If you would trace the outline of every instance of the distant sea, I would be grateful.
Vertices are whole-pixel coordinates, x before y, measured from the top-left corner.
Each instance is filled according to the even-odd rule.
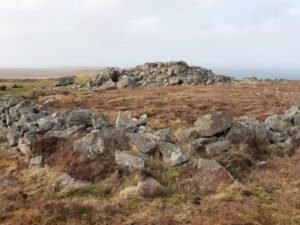
[[[293,80],[300,80],[300,69],[249,69],[240,69],[217,68],[213,69],[213,73],[219,74],[236,77],[237,78],[241,78],[254,76],[261,79],[268,79],[266,78],[273,79],[280,78],[284,79]]]

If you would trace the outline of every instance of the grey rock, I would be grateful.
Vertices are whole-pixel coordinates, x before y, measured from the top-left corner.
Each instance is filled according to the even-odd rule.
[[[140,157],[136,156],[123,152],[116,152],[115,155],[116,162],[118,165],[127,167],[131,169],[139,169],[144,168],[144,160]]]
[[[59,131],[54,130],[50,131],[45,134],[46,137],[52,137],[50,136],[54,137],[63,138],[67,138],[74,134],[78,132],[84,131],[85,129],[85,125],[81,125],[79,126],[74,126],[69,128],[65,130]]]
[[[31,154],[31,150],[29,145],[23,141],[24,140],[20,138],[18,141],[18,148],[19,150],[24,156],[29,157]]]
[[[80,139],[73,142],[73,147],[75,151],[79,152],[84,155],[88,157],[92,157],[93,158],[99,155],[104,153],[106,150],[103,139],[101,137],[99,131],[95,131],[95,132],[88,133],[87,135]]]
[[[158,138],[159,141],[167,142],[175,144],[177,141],[177,140],[176,136],[172,133],[171,129],[167,128],[166,129],[162,129],[157,131],[155,134]]]
[[[205,150],[207,155],[210,156],[215,156],[220,154],[225,151],[229,149],[231,144],[229,141],[225,140],[226,141],[219,141],[206,145],[205,146]]]
[[[67,77],[63,77],[55,79],[54,84],[55,87],[64,86],[66,86],[74,84],[75,80],[74,82],[74,78],[73,76],[69,76]]]
[[[24,143],[30,146],[31,145],[43,136],[39,134],[34,132],[27,132],[26,134],[25,132],[23,139]]]
[[[95,129],[99,129],[105,127],[113,127],[114,125],[112,120],[111,117],[103,113],[97,112],[93,112],[92,115],[92,124]]]
[[[233,120],[231,116],[224,112],[218,112],[220,113],[215,113],[206,115],[198,118],[196,122],[194,124],[196,128],[197,133],[202,137],[210,137],[222,132],[226,131],[227,129],[231,127],[232,123],[232,119]]]
[[[130,132],[137,132],[138,128],[137,124],[133,122],[131,122],[126,125],[126,130],[128,130]]]
[[[132,118],[132,114],[131,111],[120,111],[119,110],[118,115],[116,122],[116,126],[119,127],[126,127],[128,123],[129,124],[130,123]]]
[[[145,133],[151,130],[151,128],[147,126],[142,126],[138,127],[138,128],[137,132],[140,133]]]
[[[284,142],[289,138],[289,134],[285,132],[269,132],[269,135],[271,143]]]
[[[156,138],[154,135],[147,133],[137,133],[139,134],[134,134],[129,138],[131,139],[130,141],[133,146],[139,151],[146,154],[154,151],[156,147]]]
[[[237,122],[235,121],[229,131],[226,136],[226,140],[227,140],[234,144],[237,144],[245,142],[249,134],[249,132],[247,128],[243,123]]]
[[[11,147],[16,146],[18,145],[18,141],[21,136],[20,129],[17,125],[13,124],[8,130],[7,135],[8,145]]]
[[[125,148],[127,143],[125,138],[126,130],[125,128],[119,128],[105,127],[98,131],[97,131],[104,142],[105,148],[110,150],[115,151],[119,150],[121,151]]]
[[[187,128],[189,129],[185,129],[183,132],[183,135],[185,139],[190,140],[196,139],[200,137],[199,133],[198,133],[196,128]]]
[[[258,122],[254,121],[253,121],[248,124],[247,125],[248,131],[249,129],[249,133],[253,138],[254,136],[255,141],[259,144],[265,144],[269,142],[268,134],[268,130],[266,128],[263,123]]]
[[[162,185],[154,179],[151,177],[147,177],[145,178],[140,180],[137,185],[137,189],[140,194],[145,197],[154,197],[160,194],[163,190],[164,189]]]
[[[110,79],[111,80],[109,80],[98,88],[100,90],[111,90],[116,89],[116,83],[114,82]]]
[[[77,109],[75,110],[71,110],[73,111],[69,112],[66,122],[66,127],[69,128],[75,126],[85,125],[86,126],[92,126],[92,111],[88,109]]]
[[[179,145],[171,144],[173,143],[164,142],[160,142],[157,144],[157,148],[160,153],[161,153],[163,161],[170,165],[171,166],[177,166],[185,163],[189,161],[190,159],[190,158],[189,154],[184,151]]]
[[[210,144],[208,143],[215,142],[216,140],[216,138],[212,137],[214,138],[201,138],[194,140],[192,140],[190,144],[191,148],[191,151],[195,151],[204,150],[205,145]]]
[[[197,169],[198,175],[201,180],[203,184],[208,183],[212,183],[216,185],[223,184],[231,184],[234,180],[230,173],[222,166],[215,161],[216,160],[203,159],[199,159],[197,165]]]
[[[146,125],[147,124],[147,120],[148,118],[147,114],[142,114],[144,115],[141,115],[137,122],[138,127],[139,126]]]
[[[277,132],[288,132],[292,126],[291,121],[288,120],[292,119],[284,116],[285,115],[276,115],[278,114],[268,117],[265,121],[266,127],[271,130]]]
[[[38,122],[39,132],[43,134],[50,130],[56,125],[58,124],[58,121],[51,116],[46,116],[48,117],[45,117],[38,119],[37,124]]]

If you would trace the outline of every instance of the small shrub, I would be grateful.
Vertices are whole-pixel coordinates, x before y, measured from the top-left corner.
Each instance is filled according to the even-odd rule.
[[[11,88],[15,89],[19,89],[24,87],[22,85],[14,84],[13,84]]]
[[[0,85],[0,91],[6,91],[7,90],[7,86],[5,85]]]

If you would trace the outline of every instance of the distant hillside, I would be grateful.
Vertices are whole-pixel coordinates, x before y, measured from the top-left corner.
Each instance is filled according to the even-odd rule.
[[[12,68],[0,68],[0,79],[34,79],[53,78],[67,76],[73,75],[78,76],[89,76],[96,75],[102,69],[99,67],[67,67],[63,68],[59,68],[39,69],[34,69]]]

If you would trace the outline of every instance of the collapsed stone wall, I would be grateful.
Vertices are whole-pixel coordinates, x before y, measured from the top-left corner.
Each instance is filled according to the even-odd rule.
[[[235,121],[229,114],[222,112],[218,112],[199,117],[192,127],[175,133],[169,128],[156,130],[147,124],[147,115],[142,115],[138,118],[133,118],[130,111],[120,112],[115,123],[109,115],[87,109],[76,109],[53,113],[45,111],[49,101],[42,105],[36,105],[25,99],[15,96],[0,97],[0,136],[5,137],[10,147],[15,147],[23,154],[31,160],[31,164],[38,165],[43,163],[43,156],[32,156],[31,147],[38,139],[49,137],[67,138],[80,131],[84,135],[73,142],[73,150],[89,158],[100,158],[108,153],[112,155],[119,166],[131,169],[142,169],[149,161],[160,160],[167,166],[195,165],[198,171],[195,175],[201,182],[216,183],[231,183],[237,176],[234,171],[243,169],[237,161],[242,162],[247,159],[247,166],[263,165],[266,159],[274,154],[279,155],[291,154],[300,144],[300,105],[291,107],[287,112],[281,115],[272,115],[263,122],[252,119],[241,121]]]
[[[174,62],[168,62],[164,63],[160,62],[156,63],[147,63],[128,69],[112,68],[108,68],[104,69],[101,73],[96,76],[92,82],[89,82],[88,86],[91,88],[106,89],[122,88],[131,87],[155,87],[171,85],[197,85],[201,84],[206,85],[211,85],[219,83],[230,83],[232,80],[232,78],[227,76],[217,75],[210,70],[200,67],[193,66],[189,66],[186,62],[180,61],[176,61]]]

